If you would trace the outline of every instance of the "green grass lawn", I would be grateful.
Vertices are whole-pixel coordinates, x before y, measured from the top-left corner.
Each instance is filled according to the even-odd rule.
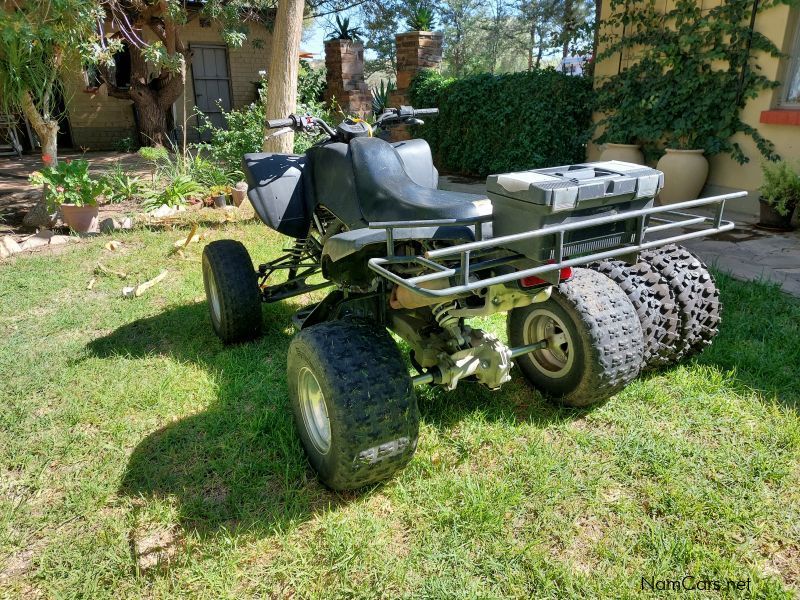
[[[211,331],[200,273],[202,243],[227,236],[243,240],[258,261],[276,256],[284,241],[260,224],[222,226],[180,258],[168,252],[183,232],[137,231],[121,235],[122,251],[103,250],[107,238],[85,242],[59,254],[21,257],[0,266],[0,597],[116,598],[131,597],[534,597],[619,598],[641,596],[642,579],[748,580],[753,597],[794,597],[800,588],[800,304],[766,285],[719,278],[725,310],[722,332],[712,348],[697,359],[639,380],[608,402],[587,411],[562,410],[547,403],[517,377],[499,393],[464,384],[456,392],[424,391],[418,393],[423,421],[417,456],[398,478],[362,493],[334,494],[321,487],[307,465],[287,407],[284,357],[292,334],[290,316],[308,297],[264,307],[265,337],[252,344],[224,348]],[[122,280],[104,274],[87,290],[97,261],[137,282],[169,269],[168,278],[139,299],[121,298]],[[495,317],[482,324],[502,334],[503,320]],[[705,595],[742,596],[746,592],[725,590]]]

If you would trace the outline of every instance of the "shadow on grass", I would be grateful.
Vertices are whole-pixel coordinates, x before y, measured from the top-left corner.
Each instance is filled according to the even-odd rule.
[[[287,404],[286,355],[292,335],[291,318],[297,307],[287,303],[270,304],[264,308],[265,335],[253,343],[224,347],[212,331],[205,302],[170,309],[156,316],[132,322],[89,344],[89,350],[98,357],[143,359],[161,356],[200,366],[216,384],[217,400],[206,410],[175,421],[148,435],[132,452],[119,492],[130,497],[176,498],[182,526],[208,535],[221,528],[268,533],[307,519],[311,515],[343,504],[367,492],[333,493],[320,484],[308,466]],[[545,425],[574,417],[577,411],[554,408],[517,377],[500,392],[491,392],[479,386],[466,384],[453,392],[431,389],[418,393],[423,420],[437,429],[445,430],[475,411],[483,411],[487,419],[512,422],[523,420]]]
[[[153,317],[133,322],[89,344],[95,356],[145,358],[161,355],[200,366],[216,386],[217,400],[205,411],[174,421],[146,437],[133,451],[120,490],[131,497],[171,497],[177,500],[182,525],[200,532],[240,528],[267,533],[306,519],[311,515],[343,504],[364,493],[335,494],[321,486],[306,463],[287,404],[286,355],[291,335],[291,317],[297,306],[286,303],[267,305],[264,310],[265,334],[258,342],[224,347],[212,332],[205,302],[171,309]],[[720,274],[719,279],[725,311],[722,331],[715,344],[696,360],[719,370],[735,370],[734,384],[765,391],[783,404],[797,408],[800,384],[795,370],[800,361],[800,304],[784,295],[774,286],[740,282]],[[418,390],[421,415],[427,424],[444,432],[476,412],[489,421],[530,422],[542,428],[577,418],[587,411],[559,408],[545,401],[517,375],[498,393],[465,382],[454,393],[436,389]]]
[[[317,481],[307,466],[286,401],[285,366],[286,354],[291,336],[290,323],[295,307],[285,303],[270,305],[264,308],[265,335],[256,342],[233,346],[223,346],[213,333],[205,302],[171,309],[155,316],[130,323],[91,343],[88,349],[97,356],[111,358],[149,358],[163,356],[201,366],[216,387],[217,399],[206,410],[174,421],[148,435],[132,452],[119,491],[131,497],[176,498],[182,527],[209,534],[221,528],[268,533],[307,519],[311,515],[347,502],[356,495],[331,493]]]
[[[800,411],[800,301],[784,293],[777,284],[757,281],[740,281],[715,270],[714,276],[720,289],[723,311],[720,332],[714,343],[695,359],[698,363],[734,373],[735,383],[746,389],[755,389],[782,405]]]

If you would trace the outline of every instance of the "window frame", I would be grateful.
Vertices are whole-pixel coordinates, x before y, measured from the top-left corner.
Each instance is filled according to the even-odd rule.
[[[789,56],[784,73],[780,94],[779,108],[793,109],[800,110],[800,89],[795,100],[790,100],[789,97],[791,81],[795,78],[800,78],[800,15],[795,14],[790,27],[791,45],[789,49]]]

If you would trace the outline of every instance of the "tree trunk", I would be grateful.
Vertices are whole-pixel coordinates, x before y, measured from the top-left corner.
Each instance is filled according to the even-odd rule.
[[[562,42],[562,58],[566,58],[569,56],[569,52],[575,25],[574,20],[574,7],[573,0],[565,0],[564,7],[564,20],[562,33],[563,37]]]
[[[543,55],[544,45],[543,38],[540,34],[540,42],[538,48],[537,55],[535,63],[535,67],[537,70],[540,66]]]
[[[57,135],[59,131],[58,122],[50,117],[43,117],[36,108],[29,92],[22,97],[22,107],[23,113],[30,123],[40,140],[42,151],[42,162],[48,166],[56,166],[58,162],[57,149]],[[57,211],[51,215],[43,194],[37,202],[28,212],[23,219],[23,224],[28,227],[43,228],[51,228],[57,219]]]
[[[535,38],[536,28],[535,24],[531,24],[529,31],[528,56],[528,70],[529,72],[533,70],[534,62],[533,55],[535,44]]]
[[[41,143],[43,162],[48,165],[56,166],[58,162],[57,141],[57,137],[59,130],[59,126],[57,121],[51,117],[42,116],[36,108],[29,92],[22,97],[22,105],[23,113],[33,128]]]
[[[163,146],[167,144],[169,137],[167,117],[166,113],[159,104],[156,95],[148,90],[143,90],[138,93],[132,92],[131,96],[136,108],[138,120],[140,140],[144,145]]]
[[[171,143],[170,132],[174,125],[171,112],[172,106],[184,91],[183,75],[164,70],[156,77],[151,80],[148,66],[140,48],[132,44],[129,46],[131,55],[131,80],[129,89],[119,89],[104,75],[111,97],[132,100],[136,109],[140,141],[142,145],[165,146]],[[184,56],[184,64],[188,63],[190,54],[181,48],[177,51]]]
[[[285,118],[296,109],[297,81],[299,66],[299,54],[303,22],[304,0],[279,0],[273,36],[265,111],[267,119]],[[266,130],[263,145],[264,152],[292,153],[294,144],[294,134],[290,133],[269,138],[269,130]]]

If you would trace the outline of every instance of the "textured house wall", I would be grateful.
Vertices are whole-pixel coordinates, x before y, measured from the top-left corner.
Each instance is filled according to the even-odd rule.
[[[132,102],[109,97],[103,94],[102,88],[95,93],[86,92],[86,80],[82,71],[76,67],[65,81],[67,110],[74,146],[95,150],[113,149],[115,142],[124,137],[136,135],[134,114]],[[242,48],[228,48],[229,73],[233,108],[239,108],[257,100],[255,83],[259,80],[259,71],[267,69],[271,47],[271,35],[262,25],[251,25],[248,40]],[[185,93],[175,103],[175,125],[181,127],[184,122],[184,105],[186,109],[187,138],[191,141],[199,140],[196,129],[197,121],[191,66],[187,69]],[[184,44],[191,48],[192,44],[224,45],[219,24],[212,22],[209,27],[201,27],[199,19],[195,19],[183,28],[182,37]]]
[[[725,154],[710,158],[710,171],[707,184],[708,191],[712,193],[730,188],[743,189],[751,192],[749,200],[736,202],[732,209],[753,214],[757,213],[757,190],[761,183],[761,156],[751,138],[739,133],[734,137],[751,161],[741,166]],[[776,108],[782,89],[762,91],[757,98],[749,100],[741,115],[743,122],[757,129],[759,133],[774,143],[776,150],[783,158],[794,160],[800,155],[800,126],[784,124],[766,124],[761,122],[761,112]],[[800,9],[792,9],[786,5],[780,4],[757,15],[754,29],[772,40],[775,45],[786,53],[790,52],[800,15]],[[771,79],[782,81],[788,60],[761,54],[756,55],[755,63],[761,67],[760,73]],[[596,80],[615,74],[636,58],[635,54],[630,56],[615,56],[597,64],[595,72]],[[594,161],[603,149],[590,143],[588,158]],[[610,0],[603,0],[602,19],[611,15]],[[706,0],[703,6],[704,10],[709,10],[721,4],[721,0]],[[675,4],[668,0],[665,10],[671,9]],[[595,115],[595,120],[599,119],[600,115]]]

